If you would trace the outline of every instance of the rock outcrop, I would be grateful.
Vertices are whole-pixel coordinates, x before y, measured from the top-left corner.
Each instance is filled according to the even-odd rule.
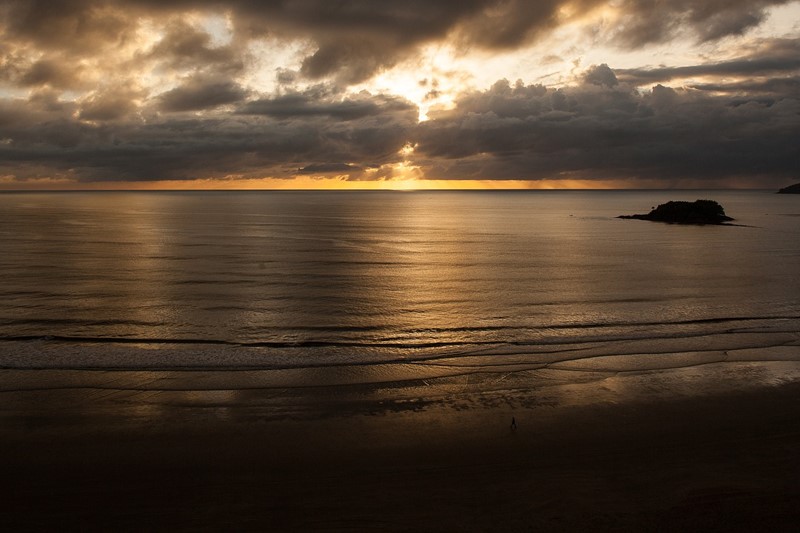
[[[726,215],[722,206],[717,202],[710,200],[696,200],[695,202],[679,201],[672,201],[660,205],[646,214],[625,215],[618,217],[625,219],[637,219],[679,224],[690,224],[701,225],[714,224],[719,225],[734,220]]]
[[[791,185],[787,187],[783,188],[778,191],[779,194],[800,194],[800,183],[796,183],[798,184]]]

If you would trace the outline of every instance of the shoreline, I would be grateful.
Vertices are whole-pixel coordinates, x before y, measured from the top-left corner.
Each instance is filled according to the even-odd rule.
[[[313,391],[281,389],[167,391],[128,387],[122,375],[106,374],[128,389],[95,389],[87,371],[73,371],[70,388],[2,392],[0,467],[4,478],[3,513],[13,530],[39,530],[56,526],[64,530],[189,530],[204,529],[506,531],[591,529],[596,530],[745,530],[757,527],[788,531],[800,518],[797,448],[800,444],[800,380],[785,378],[797,362],[752,363],[649,372],[543,387],[472,392],[442,385],[435,395],[424,385],[389,390],[379,387],[323,387]],[[5,370],[4,379],[17,372],[47,382],[45,373]],[[514,415],[518,429],[508,427]],[[147,371],[137,377],[145,385]]]

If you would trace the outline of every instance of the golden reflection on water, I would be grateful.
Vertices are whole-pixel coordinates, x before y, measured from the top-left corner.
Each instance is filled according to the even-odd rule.
[[[557,356],[560,342],[591,350],[590,343],[661,336],[697,341],[701,334],[716,334],[734,328],[726,319],[797,315],[797,275],[796,218],[757,219],[776,228],[686,228],[615,219],[617,214],[639,210],[645,193],[417,193],[402,194],[242,193],[116,193],[3,197],[7,252],[2,261],[8,280],[0,325],[3,334],[46,339],[53,335],[76,340],[57,353],[32,355],[47,364],[147,367],[277,368],[291,366],[329,366],[431,358],[446,355],[463,360],[499,344],[520,360],[531,350],[531,366]],[[347,380],[388,381],[396,369],[372,364],[355,369]],[[502,356],[478,362],[473,370],[490,369]],[[774,198],[752,200],[751,216]],[[151,350],[132,350],[133,339],[151,343]],[[95,352],[76,342],[97,343]],[[771,253],[782,260],[764,262]],[[302,379],[316,380],[310,369]],[[186,340],[198,343],[183,350]]]

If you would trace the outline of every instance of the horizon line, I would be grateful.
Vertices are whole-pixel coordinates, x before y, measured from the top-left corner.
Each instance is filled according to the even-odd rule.
[[[657,191],[766,191],[777,190],[771,187],[670,187],[659,188],[653,187],[643,188],[433,188],[405,189],[345,188],[336,189],[332,188],[237,188],[157,188],[149,189],[127,188],[123,189],[113,188],[93,188],[81,189],[77,188],[61,189],[0,189],[0,193],[39,193],[57,192],[61,193],[110,192],[331,192],[336,193],[359,192],[386,193],[441,192],[594,192]]]

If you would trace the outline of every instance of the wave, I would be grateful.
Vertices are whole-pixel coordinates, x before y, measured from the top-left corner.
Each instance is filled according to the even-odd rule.
[[[629,322],[622,321],[549,324],[530,326],[498,325],[414,328],[395,330],[393,335],[376,338],[353,339],[340,337],[280,340],[235,340],[200,337],[166,337],[97,335],[93,336],[52,333],[13,335],[0,335],[0,341],[38,341],[43,340],[60,342],[118,344],[168,344],[227,345],[241,347],[273,347],[278,348],[315,347],[388,348],[408,349],[450,346],[501,345],[520,346],[542,345],[554,341],[559,344],[564,341],[563,337],[544,338],[538,337],[526,338],[529,334],[540,332],[562,332],[588,330],[618,330],[613,334],[605,334],[599,339],[573,339],[613,341],[640,338],[636,331],[642,328],[669,328],[673,327],[762,322],[773,323],[800,320],[800,315],[779,315],[775,316],[741,316],[704,318],[669,321],[651,321]],[[96,326],[167,327],[166,322],[112,319],[98,320],[67,318],[40,318],[36,319],[10,319],[0,320],[0,326],[63,326],[86,327]],[[384,332],[391,329],[383,325],[299,325],[280,329],[251,327],[245,330],[281,337],[288,337],[299,332],[342,334]],[[482,333],[511,333],[504,339],[483,339]],[[473,334],[474,338],[448,340],[448,334]],[[676,331],[675,337],[693,336],[689,331]],[[648,333],[654,337],[667,338],[672,336]],[[417,340],[421,336],[430,340]]]
[[[737,326],[723,329],[667,330],[659,334],[632,331],[577,338],[553,337],[541,339],[487,340],[470,339],[416,342],[328,340],[301,339],[245,342],[224,339],[47,335],[8,335],[0,337],[0,369],[71,369],[173,371],[219,370],[278,371],[339,368],[368,369],[365,380],[386,379],[401,381],[419,375],[440,377],[479,373],[486,374],[543,370],[574,373],[610,373],[683,367],[714,362],[732,362],[730,354],[744,350],[762,351],[768,359],[779,348],[789,350],[789,360],[800,360],[800,334],[796,317],[731,317],[655,323],[659,325],[722,324]],[[324,376],[310,380],[326,380]]]
[[[123,326],[162,327],[166,325],[165,323],[156,321],[147,321],[124,319],[105,319],[101,320],[91,319],[61,318],[37,318],[35,319],[4,319],[0,320],[0,327],[5,326],[24,326],[28,327],[33,326]],[[1,335],[0,340],[15,337],[13,335],[6,337]],[[46,333],[38,337],[55,337]],[[38,335],[30,335],[35,338]],[[69,336],[62,336],[68,339]]]
[[[699,387],[715,386],[721,377],[729,378],[734,375],[745,385],[758,381],[769,385],[800,378],[800,339],[795,335],[743,343],[752,346],[667,353],[638,353],[634,355],[615,355],[611,346],[607,350],[567,353],[562,357],[549,360],[523,352],[500,358],[493,354],[463,356],[451,354],[425,360],[413,360],[332,362],[319,360],[288,365],[263,365],[244,358],[229,362],[226,366],[199,365],[191,351],[181,353],[146,350],[108,354],[104,349],[94,353],[79,352],[84,366],[64,361],[73,355],[62,346],[44,355],[60,361],[57,365],[36,367],[36,372],[12,372],[32,368],[3,364],[9,372],[0,386],[0,393],[42,390],[80,389],[115,391],[233,391],[278,389],[282,391],[331,387],[369,387],[379,394],[386,390],[406,391],[413,396],[450,395],[468,390],[480,393],[576,384],[613,379],[627,375],[640,376],[644,373],[679,372],[701,367],[713,368]],[[672,374],[683,381],[674,381],[676,386],[696,386],[699,374]],[[160,361],[167,356],[176,358],[169,367]],[[131,367],[132,355],[138,359],[138,364]],[[74,370],[90,371],[75,375]]]
[[[470,342],[448,341],[441,341],[396,343],[378,342],[307,340],[238,342],[215,339],[191,338],[159,338],[137,337],[101,337],[54,335],[8,335],[0,337],[0,341],[50,341],[66,343],[93,344],[130,344],[223,345],[247,348],[271,347],[276,348],[338,347],[363,348],[377,347],[407,349],[452,346],[497,345],[497,341],[474,341]]]

